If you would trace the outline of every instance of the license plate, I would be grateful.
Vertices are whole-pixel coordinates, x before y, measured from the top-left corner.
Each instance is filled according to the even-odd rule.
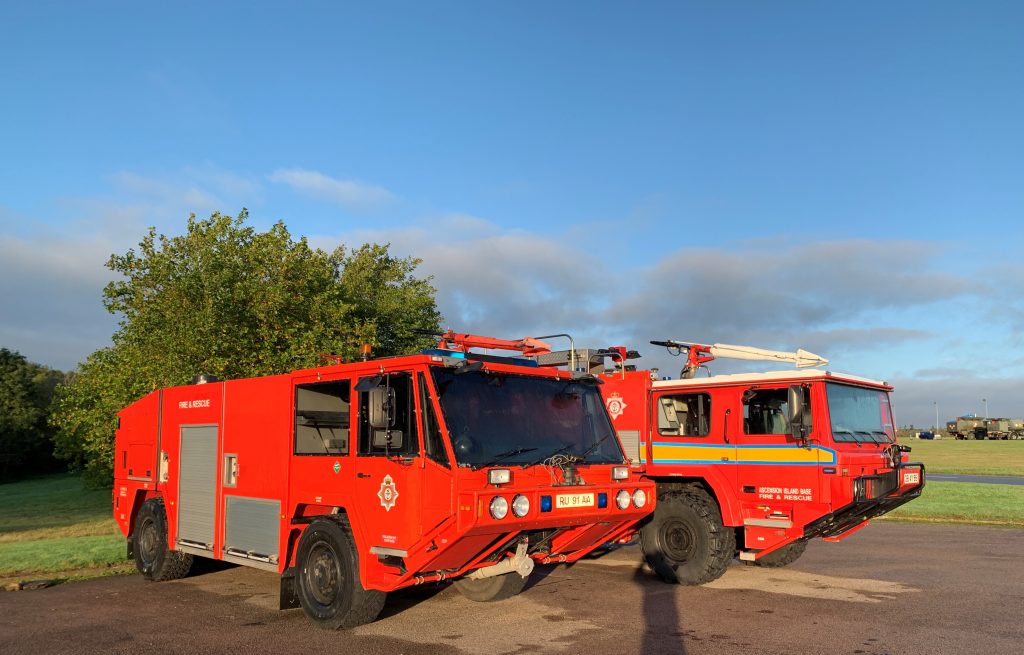
[[[556,496],[556,508],[591,507],[595,505],[595,495],[592,493],[579,493],[577,494],[560,494]]]
[[[911,472],[903,472],[903,485],[918,484],[920,481],[920,472],[916,471]]]

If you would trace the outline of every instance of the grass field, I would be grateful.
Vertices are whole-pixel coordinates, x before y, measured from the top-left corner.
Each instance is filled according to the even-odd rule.
[[[946,482],[927,482],[921,497],[906,504],[886,516],[886,520],[903,520],[931,522],[977,524],[1024,528],[1024,486]]]
[[[125,556],[125,543],[111,515],[111,490],[86,490],[78,478],[70,475],[60,475],[0,485],[0,581],[22,580],[37,577],[88,577],[131,570]]]
[[[1024,440],[1006,441],[959,441],[952,439],[930,440],[902,439],[900,442],[911,447],[910,457],[912,461],[923,461],[929,473],[1024,476]]]

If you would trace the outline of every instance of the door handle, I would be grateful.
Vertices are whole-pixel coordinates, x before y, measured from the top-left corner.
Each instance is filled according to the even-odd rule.
[[[370,478],[372,474],[363,473],[358,471],[357,476],[359,478]]]

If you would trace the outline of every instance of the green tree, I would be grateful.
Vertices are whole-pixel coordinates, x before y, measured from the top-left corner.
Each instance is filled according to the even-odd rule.
[[[55,386],[63,377],[63,373],[29,362],[23,355],[0,347],[0,481],[6,481],[27,473],[37,473],[54,467],[52,430],[46,423]]]
[[[392,258],[386,245],[366,245],[352,251],[340,247],[330,253],[310,246],[304,237],[294,241],[282,222],[261,233],[246,224],[247,211],[235,218],[217,213],[202,221],[190,216],[186,234],[167,238],[151,228],[136,249],[111,257],[106,266],[121,277],[104,288],[104,302],[107,310],[122,317],[111,347],[94,352],[80,368],[73,383],[59,388],[53,420],[57,428],[57,453],[94,484],[109,484],[112,472],[112,450],[117,411],[155,388],[185,384],[197,373],[211,373],[223,379],[270,375],[319,364],[323,353],[337,354],[350,361],[357,357],[360,343],[371,342],[380,356],[404,353],[429,345],[430,339],[414,333],[413,329],[436,330],[441,320],[430,280],[413,277],[420,260]]]

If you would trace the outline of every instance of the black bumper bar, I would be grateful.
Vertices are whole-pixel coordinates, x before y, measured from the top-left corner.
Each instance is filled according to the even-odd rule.
[[[865,476],[854,480],[855,501],[805,526],[804,538],[839,536],[865,521],[882,515],[920,496],[925,484],[925,467],[923,463],[913,462],[899,465],[890,472],[874,476]],[[896,493],[901,485],[902,473],[907,468],[916,468],[920,470],[920,479],[918,484],[902,493]]]

